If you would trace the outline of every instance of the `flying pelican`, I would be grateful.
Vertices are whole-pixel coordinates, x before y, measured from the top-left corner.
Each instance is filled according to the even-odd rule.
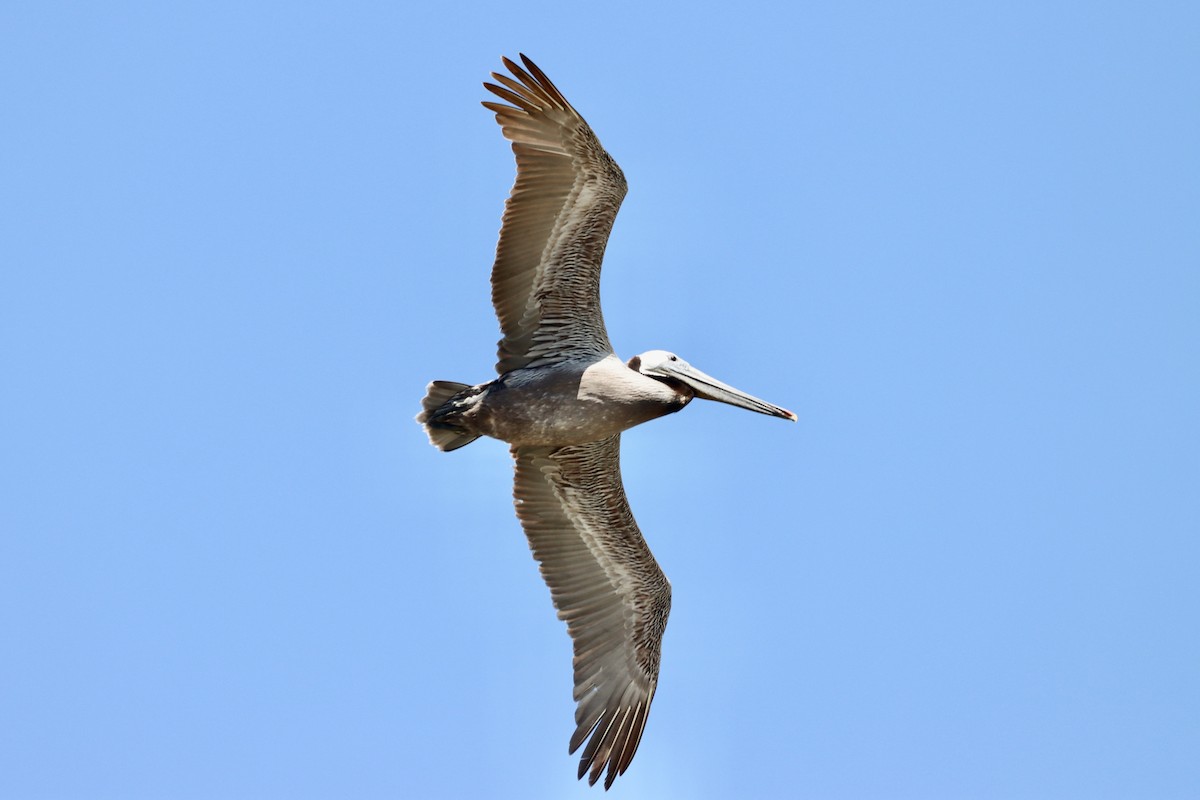
[[[577,773],[594,785],[606,766],[605,789],[627,769],[638,747],[657,684],[662,639],[670,607],[670,585],[643,538],[631,512],[619,473],[619,443],[622,430],[680,410],[696,396],[795,421],[794,413],[751,396],[706,375],[672,353],[653,349],[624,362],[614,354],[600,311],[599,280],[604,249],[627,186],[624,175],[581,116],[539,68],[522,53],[523,68],[505,57],[503,62],[513,76],[491,73],[497,83],[483,86],[508,104],[486,101],[516,153],[517,177],[506,205],[491,278],[493,303],[503,334],[498,346],[497,379],[476,386],[440,380],[430,383],[418,418],[434,446],[448,452],[486,435],[509,443],[515,462],[514,506],[574,646],[575,730],[568,749],[572,754],[586,741]]]

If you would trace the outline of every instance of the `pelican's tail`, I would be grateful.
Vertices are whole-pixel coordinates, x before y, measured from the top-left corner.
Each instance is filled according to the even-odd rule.
[[[432,381],[427,388],[427,393],[422,402],[423,410],[416,418],[417,422],[423,424],[431,443],[441,451],[453,451],[470,443],[481,436],[454,422],[459,415],[463,405],[460,401],[474,396],[478,392],[473,392],[462,398],[458,396],[476,388],[470,385],[451,381]]]

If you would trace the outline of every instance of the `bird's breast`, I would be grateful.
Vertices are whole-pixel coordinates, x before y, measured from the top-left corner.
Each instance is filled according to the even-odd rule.
[[[689,400],[665,385],[631,370],[614,355],[589,363],[570,363],[518,370],[505,374],[491,385],[481,405],[481,421],[491,436],[516,445],[568,445],[595,441],[615,434],[641,423],[680,410]]]

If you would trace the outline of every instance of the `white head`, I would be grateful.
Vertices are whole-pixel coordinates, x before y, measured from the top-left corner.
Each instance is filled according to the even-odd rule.
[[[627,363],[629,367],[649,377],[671,377],[671,369],[680,365],[685,368],[690,368],[689,364],[673,353],[663,350],[651,350],[634,357]]]
[[[693,367],[673,353],[662,350],[651,350],[634,357],[628,363],[629,367],[643,375],[664,382],[682,394],[725,403],[769,415],[796,421],[797,417],[792,412],[759,399],[725,384]]]

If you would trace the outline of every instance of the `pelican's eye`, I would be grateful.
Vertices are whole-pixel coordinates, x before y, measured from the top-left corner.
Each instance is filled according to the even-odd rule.
[[[669,356],[669,360],[673,362],[678,361],[678,357],[677,356],[673,354]]]

